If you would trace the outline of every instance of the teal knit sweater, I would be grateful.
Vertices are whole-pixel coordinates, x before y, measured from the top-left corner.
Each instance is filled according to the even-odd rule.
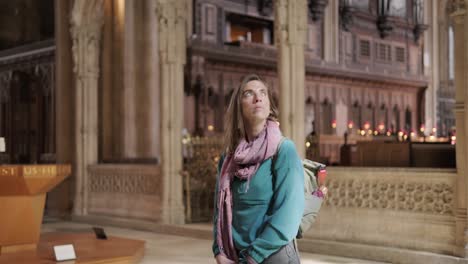
[[[233,217],[232,228],[233,238],[236,249],[240,252],[240,263],[246,263],[246,255],[251,256],[257,263],[261,263],[263,260],[294,239],[298,231],[304,208],[304,177],[302,164],[292,140],[286,139],[282,143],[276,157],[265,160],[252,178],[246,193],[246,181],[235,178],[231,185],[233,202],[232,217]],[[220,253],[216,240],[216,230],[217,216],[216,195],[219,187],[216,183],[213,233],[214,235],[213,252],[215,256]],[[218,178],[223,162],[222,158],[218,165]]]

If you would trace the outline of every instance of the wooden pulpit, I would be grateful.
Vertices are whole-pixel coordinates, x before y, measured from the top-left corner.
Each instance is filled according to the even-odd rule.
[[[44,209],[46,193],[56,186],[71,174],[71,165],[2,165],[0,168],[0,254],[9,253],[26,250],[35,250],[39,240]]]

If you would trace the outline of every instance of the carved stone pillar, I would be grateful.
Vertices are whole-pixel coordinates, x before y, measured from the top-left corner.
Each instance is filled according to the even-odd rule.
[[[158,20],[159,48],[160,64],[160,76],[161,138],[161,164],[164,187],[163,190],[163,206],[162,219],[164,223],[179,224],[184,223],[184,210],[182,196],[182,178],[181,174],[182,166],[182,147],[181,143],[183,122],[183,84],[184,78],[183,73],[184,65],[186,62],[186,32],[188,8],[188,0],[157,0],[156,13]]]
[[[278,73],[280,88],[279,105],[281,129],[285,136],[290,137],[296,144],[299,153],[303,158],[305,151],[304,113],[305,109],[304,91],[305,85],[305,69],[304,48],[305,36],[307,28],[307,0],[275,0],[275,30],[276,42],[278,50]]]
[[[438,26],[439,16],[438,1],[431,1],[424,4],[424,24],[430,25],[429,30],[424,31],[424,54],[429,54],[430,61],[424,61],[424,74],[428,77],[429,81],[428,87],[425,91],[425,114],[424,121],[426,129],[426,133],[429,134],[432,130],[432,128],[437,127],[437,90],[439,87],[439,69],[440,69],[438,53],[439,53],[439,30]],[[440,127],[437,131],[441,131]]]
[[[338,63],[339,61],[339,41],[338,43],[339,37],[339,0],[330,0],[325,10],[324,21],[324,28],[323,33],[324,43],[323,47],[324,51],[324,60],[326,61]]]
[[[138,43],[136,42],[138,31],[136,27],[136,8],[135,4],[139,1],[125,0],[124,36],[123,55],[123,82],[124,82],[122,111],[123,115],[123,150],[124,158],[129,159],[133,159],[137,158],[136,140],[138,131],[137,132],[136,115],[136,105],[138,104],[136,100],[136,89],[140,88],[136,86],[137,64],[144,60],[144,57],[138,58],[136,57],[137,53],[136,47]]]
[[[466,112],[468,100],[466,90],[468,89],[465,75],[468,69],[466,59],[468,48],[466,40],[467,36],[465,0],[454,0],[449,3],[451,10],[451,16],[453,20],[454,40],[455,76],[456,101],[455,106],[455,110],[457,134],[456,154],[457,164],[457,176],[456,204],[455,219],[456,223],[455,236],[456,250],[455,255],[463,257],[468,256],[466,246],[468,241],[467,214],[468,182],[466,178],[467,168],[466,169],[467,159],[467,133],[466,125],[468,125]]]
[[[75,125],[76,145],[76,184],[75,201],[73,213],[77,215],[87,215],[87,184],[88,166],[97,163],[98,159],[98,85],[99,70],[100,43],[103,20],[103,0],[81,0],[74,2],[71,17],[71,32],[73,44],[72,49],[73,54],[74,70],[76,81],[76,121]]]

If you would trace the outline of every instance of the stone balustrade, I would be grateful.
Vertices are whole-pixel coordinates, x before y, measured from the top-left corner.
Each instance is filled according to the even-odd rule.
[[[97,164],[88,167],[89,175],[87,190],[88,190],[88,212],[91,214],[116,216],[127,218],[154,220],[158,221],[161,217],[162,201],[162,177],[160,171],[160,166],[156,165],[128,164]]]
[[[307,238],[346,243],[351,243],[426,251],[452,255],[455,250],[455,209],[456,169],[379,168],[369,168],[329,167],[327,183],[329,194],[327,199],[312,230],[306,236]]]

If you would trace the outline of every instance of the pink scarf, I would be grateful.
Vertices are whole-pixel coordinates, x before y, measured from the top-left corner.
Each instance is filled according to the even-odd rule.
[[[231,183],[234,177],[247,181],[246,193],[251,179],[255,174],[261,163],[275,154],[281,138],[281,132],[277,123],[271,120],[267,120],[266,126],[258,136],[249,143],[243,138],[238,145],[233,155],[226,156],[221,169],[218,187],[217,199],[218,215],[216,230],[217,230],[217,244],[221,253],[224,253],[228,259],[238,262],[238,258],[232,237],[232,204]]]

